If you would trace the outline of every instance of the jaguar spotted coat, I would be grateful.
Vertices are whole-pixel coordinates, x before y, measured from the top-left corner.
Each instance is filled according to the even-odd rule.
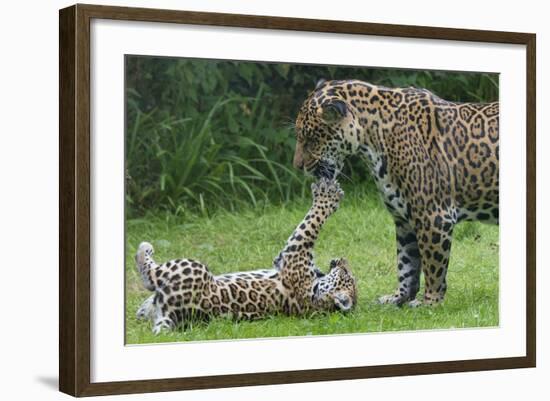
[[[214,276],[204,264],[191,259],[177,259],[158,265],[153,259],[153,247],[147,242],[140,244],[136,256],[136,264],[144,285],[149,290],[154,292],[138,309],[137,318],[152,319],[154,334],[164,329],[171,329],[194,318],[207,318],[211,316],[227,315],[235,318],[257,319],[273,313],[301,315],[311,311],[348,311],[356,305],[356,282],[345,259],[336,259],[331,262],[330,271],[324,276],[315,265],[313,258],[313,248],[321,227],[331,214],[337,210],[343,192],[335,181],[322,180],[312,185],[313,203],[303,221],[299,224],[274,262],[274,267],[270,269],[225,274]]]
[[[333,178],[341,172],[345,158],[351,155],[362,156],[375,180],[387,208],[393,216],[396,228],[398,287],[395,293],[379,298],[382,303],[402,304],[410,301],[414,305],[420,304],[415,298],[419,290],[421,271],[425,276],[425,291],[422,303],[433,304],[443,300],[447,289],[446,277],[451,248],[453,227],[462,220],[478,220],[498,224],[499,212],[499,103],[460,103],[445,101],[427,90],[412,88],[387,88],[355,80],[343,81],[321,81],[305,101],[297,117],[296,124],[297,141],[293,165],[317,176]]]

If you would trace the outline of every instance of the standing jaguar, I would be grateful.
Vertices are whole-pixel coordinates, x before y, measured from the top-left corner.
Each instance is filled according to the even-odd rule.
[[[498,224],[499,212],[499,103],[460,103],[445,101],[427,90],[412,88],[387,88],[356,80],[320,81],[302,105],[296,120],[296,145],[293,166],[319,177],[334,178],[341,172],[345,158],[351,155],[358,155],[363,159],[374,179],[385,204],[395,221],[397,250],[398,287],[395,293],[379,298],[380,302],[401,305],[408,302],[412,305],[439,303],[443,300],[447,289],[446,277],[451,248],[453,228],[459,221],[476,220]],[[425,277],[424,301],[415,300],[419,289],[421,271]]]
[[[137,313],[138,319],[152,319],[154,334],[164,329],[171,329],[194,318],[207,318],[211,316],[227,315],[236,318],[256,319],[278,312],[300,316],[310,311],[350,311],[357,303],[356,282],[345,259],[335,259],[331,261],[329,274],[323,275],[315,265],[313,258],[313,247],[323,224],[337,209],[343,193],[337,182],[323,179],[312,185],[313,203],[304,219],[289,238],[284,248],[274,260],[274,267],[270,269],[225,274],[214,276],[204,264],[191,259],[177,259],[158,265],[153,259],[153,247],[147,242],[141,243],[136,254],[136,265],[145,287],[155,293],[143,302]]]

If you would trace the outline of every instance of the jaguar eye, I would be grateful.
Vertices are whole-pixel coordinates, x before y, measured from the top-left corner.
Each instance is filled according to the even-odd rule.
[[[307,139],[309,140],[305,141],[303,147],[304,147],[304,151],[309,152],[314,148],[316,144],[314,140],[312,139]]]

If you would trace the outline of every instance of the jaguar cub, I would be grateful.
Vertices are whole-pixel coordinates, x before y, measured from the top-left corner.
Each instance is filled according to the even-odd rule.
[[[323,275],[314,263],[313,249],[321,227],[331,214],[337,211],[343,192],[335,180],[321,179],[318,183],[312,184],[313,203],[307,214],[289,238],[284,248],[275,259],[273,268],[269,269],[213,275],[205,264],[191,259],[175,259],[159,265],[153,260],[153,246],[146,242],[140,244],[136,256],[136,264],[145,287],[154,293],[142,304],[137,313],[138,318],[152,320],[154,334],[164,329],[172,329],[180,324],[196,318],[209,318],[213,316],[230,316],[237,319],[258,319],[274,313],[301,315],[313,311],[349,311],[355,306],[357,299],[356,281],[345,259],[332,260],[329,274]]]

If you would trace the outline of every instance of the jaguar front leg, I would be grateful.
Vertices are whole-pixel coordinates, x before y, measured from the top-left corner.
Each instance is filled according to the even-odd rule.
[[[396,218],[395,222],[396,228],[397,258],[398,282],[398,287],[394,293],[379,298],[379,302],[383,304],[390,304],[401,305],[412,300],[414,300],[419,290],[420,280],[421,262],[416,233],[410,224],[404,220]]]
[[[288,239],[284,248],[274,260],[273,267],[281,271],[284,267],[286,261],[293,258],[302,257],[308,261],[308,270],[310,266],[316,278],[324,275],[313,264],[312,252],[321,229],[324,224],[327,220],[338,208],[344,193],[337,181],[321,178],[317,183],[313,183],[311,187],[313,198],[313,203],[305,217],[299,224]]]
[[[337,181],[322,178],[316,183],[312,184],[313,203],[305,217],[299,224],[289,238],[284,248],[274,262],[275,268],[279,270],[282,284],[291,294],[290,298],[294,303],[287,306],[287,313],[294,314],[300,314],[311,306],[312,298],[314,291],[313,282],[323,275],[314,264],[313,249],[321,228],[326,221],[338,208],[344,193]]]

